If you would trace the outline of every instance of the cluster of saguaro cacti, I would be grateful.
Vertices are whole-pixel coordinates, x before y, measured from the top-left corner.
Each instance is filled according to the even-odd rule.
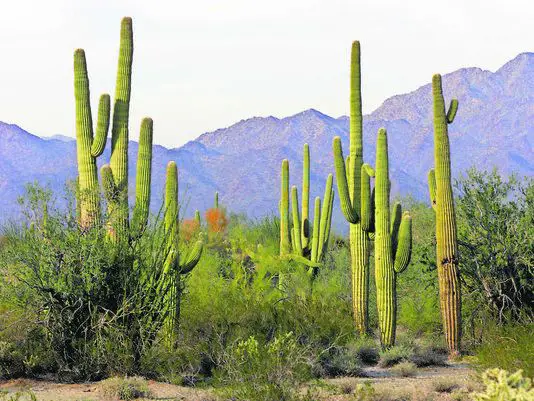
[[[340,137],[335,137],[333,141],[333,149],[337,184],[340,201],[341,209],[346,219],[350,224],[350,242],[353,316],[357,331],[364,335],[368,330],[369,261],[369,233],[373,233],[372,215],[372,197],[369,187],[369,182],[372,171],[369,166],[363,163],[363,137],[361,91],[360,45],[358,41],[352,43],[351,64],[350,117],[350,152],[345,165]]]
[[[153,123],[150,118],[142,119],[136,170],[136,183],[135,204],[131,221],[129,217],[128,192],[128,131],[133,45],[132,18],[124,18],[121,24],[120,45],[114,109],[113,114],[110,163],[101,168],[102,185],[108,206],[107,225],[111,239],[119,245],[139,236],[147,224],[149,215],[151,182]],[[94,135],[91,111],[89,84],[85,54],[82,49],[77,49],[74,55],[77,151],[79,177],[78,182],[79,192],[78,196],[79,220],[81,228],[88,228],[102,222],[100,206],[100,195],[98,187],[97,158],[103,153],[106,143],[110,119],[110,97],[106,93],[100,97],[96,135]],[[170,319],[173,327],[177,326],[182,285],[181,276],[191,271],[199,261],[204,244],[201,237],[184,258],[180,258],[179,245],[178,212],[178,185],[177,168],[175,162],[170,162],[167,169],[167,176],[165,200],[166,258],[163,268],[163,280],[171,280],[174,293],[170,300],[174,310]]]
[[[167,258],[164,269],[164,276],[170,279],[172,284],[172,294],[170,298],[172,305],[170,321],[171,333],[176,333],[179,321],[181,293],[183,289],[182,276],[190,272],[198,263],[202,254],[203,248],[203,241],[200,237],[188,252],[182,256],[180,251],[179,230],[178,177],[178,171],[176,163],[172,161],[167,164],[165,195],[165,230],[167,241]],[[200,213],[196,214],[196,218],[200,219]]]
[[[409,263],[411,255],[412,236],[411,229],[411,217],[406,211],[403,215],[400,203],[395,203],[392,214],[390,219],[390,187],[387,136],[385,129],[380,129],[377,136],[375,186],[375,205],[374,209],[375,219],[375,280],[376,284],[378,316],[381,342],[384,347],[390,347],[394,345],[396,324],[396,275],[405,270]]]
[[[449,350],[452,355],[459,353],[461,333],[461,297],[458,264],[458,251],[455,212],[451,181],[451,172],[450,149],[448,134],[448,124],[453,123],[458,107],[457,99],[452,99],[448,111],[446,112],[442,89],[441,76],[437,74],[433,76],[432,85],[434,124],[434,149],[435,167],[429,173],[429,189],[432,206],[436,214],[436,255],[440,296],[440,304],[445,335]]]
[[[293,259],[308,266],[311,278],[314,279],[325,253],[329,240],[332,216],[334,192],[332,174],[328,175],[321,207],[321,197],[315,197],[314,210],[314,221],[311,227],[309,221],[310,162],[309,146],[305,143],[303,158],[302,203],[301,211],[299,211],[298,190],[296,186],[292,186],[291,193],[292,226],[290,225],[289,190],[289,161],[285,158],[282,163],[281,174],[280,226],[280,255]]]

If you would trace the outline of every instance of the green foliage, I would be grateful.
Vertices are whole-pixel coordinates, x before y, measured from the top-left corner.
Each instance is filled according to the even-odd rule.
[[[305,348],[299,345],[294,334],[290,332],[277,336],[267,343],[260,342],[253,337],[241,341],[230,347],[226,355],[224,364],[216,373],[216,379],[219,385],[223,386],[221,392],[227,399],[248,401],[265,400],[296,400],[300,398],[298,394],[298,385],[310,377],[309,358]]]
[[[100,390],[106,398],[130,401],[139,398],[148,398],[151,396],[151,392],[145,379],[141,377],[113,377],[103,381],[99,384]]]
[[[484,368],[501,368],[510,371],[523,370],[527,377],[534,377],[534,366],[531,361],[534,361],[534,343],[532,340],[532,334],[534,331],[534,324],[498,326],[488,326],[480,338],[481,344],[475,348],[475,352],[479,365]]]
[[[397,345],[385,350],[380,352],[380,356],[379,367],[390,367],[403,361],[407,361],[413,354],[413,349],[407,346]]]
[[[417,371],[417,366],[412,362],[405,361],[399,363],[395,365],[391,368],[391,371],[394,375],[402,377],[411,377],[416,375]]]
[[[457,203],[460,245],[463,256],[461,273],[469,294],[468,303],[472,314],[469,318],[472,324],[478,319],[483,326],[488,315],[502,323],[507,322],[534,322],[534,179],[528,178],[521,180],[512,175],[507,179],[503,179],[496,170],[489,172],[483,172],[472,169],[456,183],[459,194]]]
[[[477,393],[473,394],[473,401],[502,401],[506,400],[521,401],[530,401],[534,400],[534,390],[531,379],[527,377],[523,377],[521,370],[511,374],[505,370],[499,369],[491,369],[485,371],[482,375],[482,379],[486,387],[484,393]]]

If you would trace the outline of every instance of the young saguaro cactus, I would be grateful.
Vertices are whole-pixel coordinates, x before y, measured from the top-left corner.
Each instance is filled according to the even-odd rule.
[[[314,221],[311,229],[309,222],[310,159],[309,146],[305,143],[303,155],[303,199],[301,212],[299,212],[298,190],[296,186],[291,187],[291,202],[292,226],[290,226],[289,195],[289,162],[285,159],[282,163],[281,186],[280,218],[281,222],[281,241],[280,254],[308,266],[311,279],[315,278],[324,256],[328,244],[331,226],[334,193],[333,188],[333,178],[331,173],[327,178],[323,200],[321,205],[321,197],[316,197],[314,204]]]
[[[345,167],[340,136],[333,139],[333,148],[337,185],[340,201],[341,209],[346,219],[350,224],[350,239],[353,317],[358,333],[365,334],[368,330],[369,261],[369,234],[372,230],[371,217],[373,213],[372,208],[371,195],[369,189],[369,167],[363,163],[363,122],[361,98],[360,42],[356,41],[352,43],[351,62],[350,118],[350,137],[349,156]]]
[[[203,240],[201,236],[187,253],[182,257],[180,250],[179,231],[178,176],[178,171],[176,163],[172,161],[167,164],[165,194],[165,232],[168,239],[167,258],[164,268],[164,279],[170,280],[173,289],[170,301],[173,307],[170,319],[171,335],[174,337],[178,328],[180,313],[180,304],[183,285],[182,281],[182,277],[192,271],[199,261],[201,257],[203,249]]]
[[[441,76],[437,73],[432,80],[432,85],[434,124],[434,148],[435,168],[429,171],[429,189],[432,206],[436,214],[436,250],[438,275],[440,295],[440,304],[445,335],[450,354],[453,356],[459,353],[461,337],[461,296],[458,263],[458,253],[456,219],[451,181],[451,171],[450,148],[448,133],[448,124],[453,123],[458,107],[457,99],[452,99],[447,113],[445,109],[445,104],[443,96]]]
[[[411,216],[407,213],[402,214],[401,205],[396,202],[390,219],[390,185],[389,176],[387,134],[385,129],[380,129],[377,137],[376,158],[375,195],[375,277],[377,293],[377,303],[379,326],[382,345],[387,348],[393,346],[395,342],[396,318],[396,275],[404,271],[409,263],[411,255],[412,238],[411,231]]]

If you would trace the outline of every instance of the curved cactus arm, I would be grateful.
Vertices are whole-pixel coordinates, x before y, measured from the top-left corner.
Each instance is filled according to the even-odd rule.
[[[346,157],[345,162],[345,166],[346,176],[347,182],[350,182],[350,172],[349,168],[350,164],[350,155]]]
[[[302,185],[301,226],[300,232],[301,238],[301,248],[303,249],[309,247],[309,243],[311,232],[310,232],[309,209],[310,180],[310,158],[309,145],[306,143],[303,150],[303,170]]]
[[[349,192],[349,185],[347,179],[347,173],[345,167],[345,162],[342,149],[341,140],[340,136],[336,136],[333,141],[333,148],[336,178],[337,186],[340,199],[340,203],[341,209],[345,217],[350,223],[355,224],[358,222],[358,215],[353,206]]]
[[[321,201],[320,197],[315,197],[314,211],[313,234],[312,240],[311,257],[311,262],[317,262],[318,260],[319,235],[320,235]]]
[[[364,231],[369,231],[371,222],[372,207],[371,206],[371,194],[370,177],[374,175],[374,171],[371,166],[367,164],[363,164],[361,168],[361,214],[360,212],[361,220],[361,226]]]
[[[293,252],[299,255],[302,255],[302,248],[300,226],[301,228],[300,220],[298,200],[298,191],[296,186],[292,186],[291,191],[292,216],[293,220],[292,239],[292,244]]]
[[[204,244],[203,239],[199,239],[194,245],[188,254],[183,263],[180,263],[180,269],[179,267],[180,274],[186,274],[190,272],[198,263],[202,255]]]
[[[399,202],[395,202],[391,215],[390,234],[391,234],[392,256],[394,256],[396,252],[400,227],[402,218],[402,207]]]
[[[327,251],[330,236],[331,228],[332,217],[334,198],[335,191],[332,189],[330,197],[330,204],[328,208],[328,216],[327,221],[326,232],[323,247],[323,253]]]
[[[303,256],[295,254],[287,254],[289,255],[285,255],[281,258],[284,259],[291,260],[305,265],[309,267],[315,268],[319,268],[323,265],[322,264],[318,262],[314,262],[310,260]]]
[[[428,171],[428,183],[430,199],[432,208],[435,210],[436,208],[436,182],[435,171],[436,170],[432,169]]]
[[[449,124],[451,124],[454,120],[458,109],[459,103],[457,99],[452,99],[450,103],[448,111],[446,117],[448,125]]]
[[[332,174],[329,174],[326,183],[322,206],[320,223],[319,232],[319,238],[317,254],[317,261],[321,261],[325,247],[325,243],[327,238],[329,208],[330,208],[333,184],[333,178]]]
[[[97,126],[96,133],[91,148],[91,154],[93,157],[97,157],[101,155],[105,148],[109,128],[110,118],[110,98],[109,94],[102,94],[99,101]]]
[[[152,161],[153,124],[152,118],[143,118],[141,126],[137,160],[136,179],[136,194],[135,205],[133,215],[133,227],[134,232],[139,233],[144,229],[148,221],[150,202],[151,175]]]
[[[394,267],[396,273],[400,273],[404,271],[408,265],[410,261],[411,257],[412,245],[412,219],[410,215],[406,212],[402,215],[402,219],[399,230],[398,239],[398,244],[395,256]]]
[[[280,215],[280,255],[289,254],[291,246],[290,239],[291,234],[289,220],[289,161],[285,158],[282,162],[281,171],[281,192]]]

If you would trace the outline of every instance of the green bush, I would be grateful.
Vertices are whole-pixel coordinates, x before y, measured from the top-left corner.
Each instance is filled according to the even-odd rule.
[[[381,352],[380,351],[380,356],[379,367],[390,367],[403,361],[407,361],[413,354],[413,349],[405,346],[401,346],[397,345],[399,346],[394,346]]]
[[[482,375],[483,382],[486,387],[485,391],[481,393],[473,393],[473,401],[501,401],[505,400],[524,401],[530,401],[534,400],[534,390],[531,379],[523,377],[521,370],[511,374],[505,370],[496,368],[485,371]]]
[[[152,394],[145,379],[140,377],[112,377],[101,382],[99,386],[100,387],[100,391],[104,397],[114,400],[125,400],[130,401],[139,398],[149,398]]]
[[[404,361],[406,362],[401,362],[395,365],[390,369],[393,374],[397,376],[404,377],[410,377],[415,376],[417,371],[417,367],[414,363]]]
[[[489,326],[483,334],[481,344],[475,350],[479,366],[483,368],[501,368],[510,371],[515,371],[522,369],[527,377],[534,377],[534,343],[532,335],[534,331],[534,324],[526,324],[528,325]]]

